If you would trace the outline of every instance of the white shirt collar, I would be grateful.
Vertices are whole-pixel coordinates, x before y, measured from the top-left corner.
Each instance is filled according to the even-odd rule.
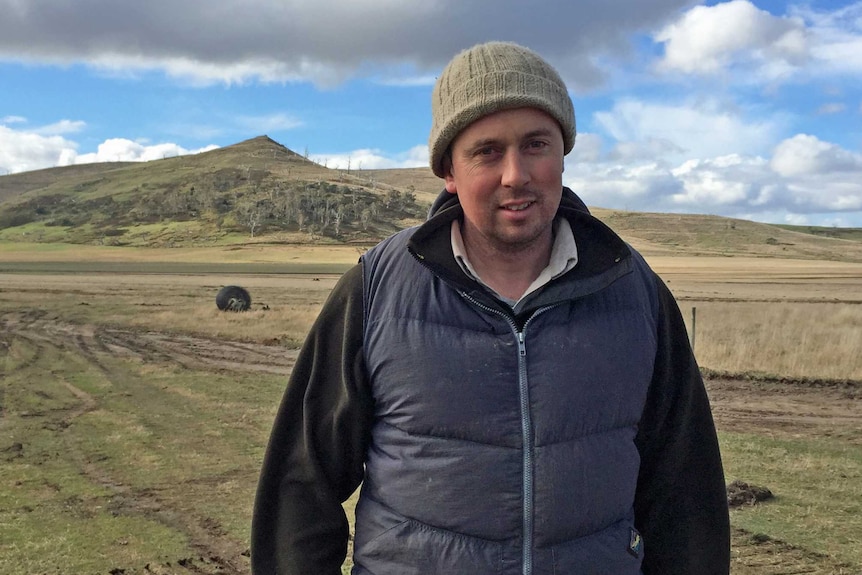
[[[528,295],[542,287],[549,282],[574,268],[578,262],[578,256],[577,247],[570,223],[564,218],[557,218],[554,223],[554,241],[549,263],[518,300],[513,300],[500,296],[481,279],[467,258],[466,250],[461,233],[460,221],[456,219],[451,223],[451,242],[454,256],[462,270],[470,277],[480,283],[490,291],[499,299],[514,307]]]

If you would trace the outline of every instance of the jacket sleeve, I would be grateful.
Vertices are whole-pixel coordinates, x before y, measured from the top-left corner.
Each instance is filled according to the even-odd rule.
[[[261,471],[252,518],[251,539],[251,564],[254,575],[340,575],[347,549],[348,522],[341,505],[361,483],[373,409],[362,353],[363,317],[362,269],[358,264],[346,273],[334,288],[307,337],[292,372],[275,420]]]
[[[661,280],[657,278],[659,300],[658,350],[651,384],[636,441],[641,457],[641,463],[635,499],[635,523],[644,540],[643,575],[728,575],[730,567],[730,531],[725,482],[717,438],[706,390],[688,340],[684,322],[673,296]]]

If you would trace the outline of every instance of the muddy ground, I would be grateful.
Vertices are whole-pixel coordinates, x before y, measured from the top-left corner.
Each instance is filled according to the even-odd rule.
[[[108,357],[129,357],[145,362],[172,363],[200,369],[233,370],[288,375],[297,353],[278,346],[232,342],[182,335],[116,328],[74,325],[34,310],[0,314],[0,345],[8,344],[15,337],[35,343],[73,351],[102,370]],[[809,436],[841,437],[854,444],[862,443],[862,384],[851,382],[794,382],[767,380],[747,381],[725,377],[712,377],[707,380],[718,428],[763,433],[800,433]],[[92,480],[114,490],[116,505],[164,522],[187,533],[196,555],[173,562],[140,566],[118,566],[111,575],[188,573],[241,575],[248,572],[247,543],[233,539],[213,521],[204,516],[196,516],[187,509],[173,510],[154,493],[137,493],[120,484],[93,465],[86,469]],[[737,531],[734,535],[734,550],[740,565],[746,565],[760,573],[801,573],[826,574],[849,573],[828,558],[808,553],[780,542]],[[80,415],[98,407],[94,398],[67,382],[70,391],[80,399],[80,407],[64,415],[66,425]]]

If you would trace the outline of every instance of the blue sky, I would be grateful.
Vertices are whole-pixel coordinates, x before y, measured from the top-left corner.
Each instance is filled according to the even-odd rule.
[[[330,167],[378,168],[426,166],[431,90],[435,76],[455,53],[476,43],[493,39],[519,42],[543,54],[567,81],[576,109],[579,137],[567,159],[564,181],[593,206],[644,211],[716,214],[768,222],[862,227],[862,1],[813,0],[808,2],[752,1],[629,0],[516,2],[511,0],[277,0],[211,0],[203,2],[96,0],[0,0],[0,174],[95,161],[148,160],[225,146],[263,134]]]

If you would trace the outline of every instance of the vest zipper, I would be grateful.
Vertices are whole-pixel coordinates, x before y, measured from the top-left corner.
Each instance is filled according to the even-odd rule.
[[[549,305],[538,309],[529,317],[520,330],[514,318],[502,311],[490,307],[480,302],[464,292],[460,292],[463,297],[481,309],[504,318],[511,328],[516,338],[518,347],[518,379],[521,416],[522,440],[524,446],[522,463],[523,467],[523,521],[522,525],[523,535],[522,575],[532,575],[533,569],[533,543],[534,511],[533,507],[534,491],[533,463],[534,459],[532,424],[527,373],[525,332],[527,327],[537,316],[559,304]]]
[[[522,571],[523,575],[532,575],[533,521],[534,478],[533,473],[533,465],[534,455],[533,450],[532,421],[529,400],[529,388],[527,377],[525,333],[526,323],[521,331],[517,331],[517,327],[513,325],[518,340],[519,360],[519,391],[521,410],[522,440],[524,444],[523,457],[523,542],[523,556]]]

